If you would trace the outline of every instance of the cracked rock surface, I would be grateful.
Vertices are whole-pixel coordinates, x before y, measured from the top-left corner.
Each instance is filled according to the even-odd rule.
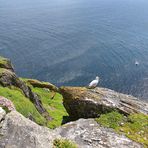
[[[52,145],[54,138],[59,136],[57,135],[55,135],[52,131],[45,127],[42,127],[38,125],[30,120],[26,118],[17,112],[16,111],[12,111],[5,116],[5,119],[1,122],[0,133],[0,148],[52,148]]]
[[[0,148],[53,148],[53,140],[58,138],[58,139],[62,138],[71,140],[72,141],[78,145],[78,148],[142,148],[143,146],[129,139],[123,135],[120,135],[114,132],[112,129],[108,128],[102,127],[93,119],[79,119],[79,120],[68,123],[54,130],[51,130],[45,127],[40,126],[30,120],[26,118],[16,111],[12,111],[4,116],[3,115],[3,120],[1,120],[0,125]],[[0,112],[0,117],[2,114],[2,112]]]
[[[106,88],[102,88],[98,87],[94,89],[88,89],[84,87],[62,87],[61,86],[60,91],[63,96],[64,100],[63,99],[64,105],[65,107],[70,116],[75,119],[84,118],[94,118],[99,116],[103,113],[109,112],[113,110],[117,110],[122,113],[125,114],[138,113],[142,113],[148,115],[148,103],[138,99],[132,96],[116,92],[112,90]]]
[[[120,135],[114,132],[112,129],[108,128],[102,127],[93,119],[79,119],[79,120],[72,122],[69,123],[57,129],[55,131],[63,137],[64,137],[74,141],[78,144],[80,148],[139,148],[143,147],[143,146],[129,139],[123,135]]]

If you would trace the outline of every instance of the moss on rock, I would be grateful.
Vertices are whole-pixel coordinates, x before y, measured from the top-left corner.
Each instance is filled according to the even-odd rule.
[[[58,92],[58,88],[54,85],[48,82],[45,82],[34,79],[20,78],[29,85],[33,85],[31,86],[41,88],[46,88],[56,92]]]
[[[78,148],[78,146],[73,142],[69,140],[65,139],[55,139],[53,142],[53,148]]]
[[[28,118],[32,117],[32,121],[33,120],[37,123],[41,125],[46,125],[46,121],[44,117],[38,112],[34,105],[29,99],[25,97],[21,90],[15,87],[7,88],[9,87],[0,87],[0,96],[3,96],[12,101],[17,111],[19,112],[23,115]]]
[[[8,69],[12,71],[14,71],[10,60],[6,58],[0,56],[0,68],[3,68]]]
[[[146,147],[148,147],[148,116],[143,114],[132,114],[127,116],[127,117],[120,113],[116,111],[114,111],[109,113],[103,114],[98,118],[96,118],[96,121],[100,124],[106,127],[112,128],[116,130],[115,131],[119,133],[123,133],[129,138],[144,145]]]
[[[63,105],[63,99],[62,95],[61,95],[58,93],[56,93],[53,99],[50,99],[54,96],[51,94],[55,92],[49,91],[48,91],[45,89],[44,88],[32,87],[32,91],[39,95],[41,99],[42,103],[44,107],[48,112],[52,118],[52,120],[50,121],[48,121],[47,126],[50,128],[55,128],[61,125],[63,121],[63,118],[66,116],[68,116],[68,114],[65,109]]]

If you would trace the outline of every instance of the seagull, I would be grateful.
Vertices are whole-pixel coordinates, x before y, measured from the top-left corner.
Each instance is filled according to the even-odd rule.
[[[90,82],[89,86],[87,87],[89,88],[92,89],[90,88],[95,88],[97,85],[99,81],[99,77],[97,76],[96,75],[96,79]]]
[[[138,66],[139,64],[139,62],[137,61],[135,61],[135,65]]]

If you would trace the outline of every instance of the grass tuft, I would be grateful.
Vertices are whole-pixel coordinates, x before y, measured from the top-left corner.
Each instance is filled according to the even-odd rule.
[[[33,87],[32,88],[33,92],[34,92],[40,96],[42,103],[45,108],[53,119],[54,120],[48,121],[47,126],[47,127],[52,128],[52,129],[57,127],[61,125],[63,121],[63,117],[66,116],[68,116],[68,114],[65,109],[63,105],[63,99],[62,95],[61,95],[58,93],[53,92],[43,88]],[[54,97],[52,100],[51,98],[54,96]],[[55,97],[54,95],[55,93]]]
[[[103,125],[103,126],[115,129],[115,131],[119,133],[123,133],[129,138],[144,145],[144,147],[148,147],[148,116],[143,114],[132,114],[126,117],[118,112],[117,111],[113,111],[109,113],[107,113],[102,115],[98,118],[96,120],[99,124]]]
[[[27,98],[26,98],[22,92],[22,91],[15,87],[7,88],[9,87],[0,87],[0,96],[3,96],[12,101],[17,111],[21,113],[23,115],[28,118],[28,117],[32,116],[35,122],[39,124],[40,125],[45,125],[46,121],[44,117],[42,117],[40,113],[37,110],[32,102]]]
[[[69,140],[65,139],[55,139],[53,143],[53,148],[78,148],[76,144]]]

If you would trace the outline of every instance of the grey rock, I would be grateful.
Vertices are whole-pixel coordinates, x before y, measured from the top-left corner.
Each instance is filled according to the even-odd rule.
[[[45,127],[40,126],[30,120],[26,118],[16,111],[12,111],[6,115],[4,119],[4,120],[1,121],[0,134],[0,148],[53,148],[53,143],[54,139],[61,139],[61,138],[70,140],[74,142],[78,145],[79,148],[142,148],[142,145],[139,144],[129,139],[123,135],[120,135],[116,133],[111,129],[102,127],[96,122],[92,119],[79,119],[79,120],[68,123],[54,130],[51,130]]]
[[[47,128],[43,127],[42,127],[38,125],[30,120],[26,118],[17,112],[16,111],[12,111],[6,115],[5,120],[1,122],[2,127],[0,129],[0,148],[52,148],[53,142],[54,139],[60,137],[60,136],[53,134],[55,133]]]
[[[61,86],[60,91],[64,98],[64,105],[67,111],[71,117],[75,119],[84,118],[91,118],[100,116],[103,113],[109,112],[115,109],[124,114],[139,113],[148,114],[148,103],[138,99],[132,96],[124,94],[122,94],[106,88],[101,88],[89,89],[82,87],[62,87]]]
[[[142,148],[143,146],[129,139],[123,135],[120,135],[116,133],[111,129],[103,127],[102,127],[96,122],[92,119],[79,119],[79,120],[72,122],[69,123],[61,127],[56,129],[56,132],[61,135],[61,136],[76,142],[79,146],[81,148]]]
[[[6,114],[5,110],[2,109],[2,107],[0,107],[0,121],[4,118]]]

